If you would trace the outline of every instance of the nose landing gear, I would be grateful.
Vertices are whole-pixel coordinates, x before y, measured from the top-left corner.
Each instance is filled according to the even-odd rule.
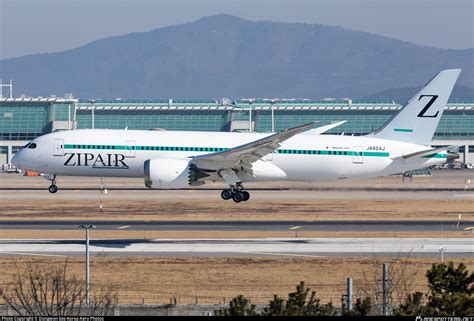
[[[49,177],[45,177],[52,182],[48,189],[50,193],[56,193],[58,190],[58,188],[56,184],[56,175],[50,175]]]
[[[230,189],[225,189],[221,192],[221,196],[223,200],[228,200],[232,198],[234,202],[238,203],[243,201],[247,201],[251,198],[249,192],[243,190],[243,185],[240,183],[233,185],[230,186]]]
[[[50,193],[56,193],[58,190],[58,188],[53,182],[52,185],[50,185],[48,189]]]

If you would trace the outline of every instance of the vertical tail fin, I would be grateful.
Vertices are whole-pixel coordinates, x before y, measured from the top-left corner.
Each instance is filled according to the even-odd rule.
[[[438,124],[453,88],[462,69],[452,69],[450,70],[444,70],[440,72],[429,82],[405,105],[381,128],[373,135],[377,138],[387,139],[424,145],[431,145],[431,141]]]

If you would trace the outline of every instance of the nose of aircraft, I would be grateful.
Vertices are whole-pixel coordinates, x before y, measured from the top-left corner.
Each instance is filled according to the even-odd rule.
[[[16,168],[20,168],[20,157],[21,151],[18,151],[13,157],[11,161],[12,165],[16,167]]]

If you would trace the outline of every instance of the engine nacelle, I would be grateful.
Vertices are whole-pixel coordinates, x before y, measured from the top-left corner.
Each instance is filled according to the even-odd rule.
[[[253,179],[264,181],[279,180],[283,180],[287,178],[287,174],[281,169],[275,165],[271,162],[266,162],[261,160],[257,160],[253,165]]]
[[[144,162],[144,174],[145,184],[148,188],[157,189],[162,189],[185,188],[190,186],[190,173],[191,169],[190,160],[186,159],[176,159],[165,158],[161,159],[151,159]]]

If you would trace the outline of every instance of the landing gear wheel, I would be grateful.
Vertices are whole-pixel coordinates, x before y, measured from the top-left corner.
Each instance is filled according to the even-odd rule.
[[[222,199],[226,200],[230,200],[228,199],[232,198],[232,191],[230,189],[226,189],[222,191],[221,194]]]
[[[238,203],[244,200],[244,194],[241,192],[235,192],[232,198],[233,198],[234,202]]]
[[[250,197],[250,196],[249,192],[245,191],[240,192],[243,194],[243,201],[248,201]]]
[[[50,193],[56,193],[58,191],[58,187],[56,185],[52,184],[48,189]]]

